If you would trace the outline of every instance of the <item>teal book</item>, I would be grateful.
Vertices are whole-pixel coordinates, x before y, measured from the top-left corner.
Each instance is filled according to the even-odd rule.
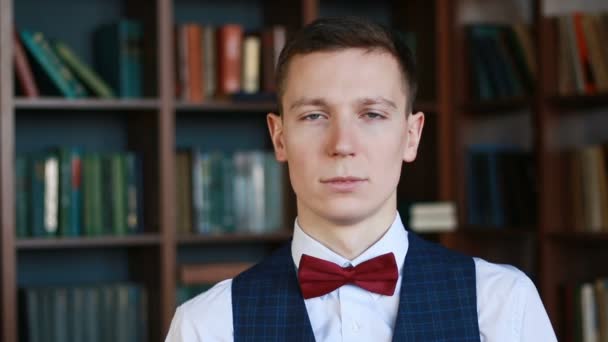
[[[84,295],[84,309],[81,323],[82,321],[85,339],[84,337],[83,341],[92,342],[101,342],[100,336],[101,338],[100,309],[100,291],[98,287],[91,286],[93,287],[87,287],[83,289]]]
[[[26,313],[25,316],[27,320],[26,326],[29,339],[27,340],[30,342],[41,342],[45,339],[43,337],[44,335],[42,328],[43,328],[41,318],[42,318],[41,307],[42,306],[40,293],[39,293],[38,289],[32,288],[28,288],[24,290],[25,294],[25,309]]]
[[[126,225],[128,234],[134,234],[141,233],[143,229],[143,183],[141,167],[141,161],[137,154],[128,151],[124,156],[125,179],[126,197]]]
[[[120,314],[118,304],[118,295],[117,286],[113,285],[99,285],[100,297],[100,320],[99,320],[101,336],[101,341],[118,341],[118,330],[117,330],[120,319],[125,319]]]
[[[138,98],[143,96],[142,79],[142,73],[143,65],[142,67],[143,45],[143,28],[140,22],[130,20],[127,22],[128,30],[128,67],[130,78],[129,76],[128,92],[130,97]]]
[[[223,210],[222,221],[223,232],[228,233],[235,232],[236,228],[235,221],[234,198],[234,165],[232,156],[225,156],[222,159],[222,167],[223,199],[224,201],[222,209]]]
[[[63,147],[58,150],[60,165],[60,215],[59,213],[60,223],[59,230],[61,236],[71,237],[80,236],[82,232],[81,205],[82,200],[81,177],[81,162],[82,154],[80,149],[72,147]]]
[[[16,179],[15,189],[16,199],[15,203],[16,211],[16,234],[17,238],[24,238],[28,236],[28,200],[29,196],[28,175],[28,158],[24,155],[18,155],[16,158],[15,180]]]
[[[69,341],[85,341],[85,328],[83,324],[85,308],[85,289],[78,287],[68,289],[69,302],[68,300],[68,316],[67,314],[68,325]]]
[[[52,314],[54,341],[68,341],[68,324],[67,320],[68,316],[68,292],[66,288],[56,288],[49,291],[52,298],[53,309]]]
[[[94,35],[95,57],[97,68],[102,78],[106,80],[111,88],[114,89],[117,96],[123,98],[136,98],[141,97],[141,70],[137,70],[141,67],[141,40],[137,38],[141,35],[140,23],[125,19],[115,22],[104,25],[97,30]]]
[[[44,38],[43,34],[39,32],[35,33],[23,29],[20,34],[21,39],[25,47],[29,54],[36,63],[33,64],[39,66],[41,72],[48,82],[54,89],[52,90],[67,98],[76,98],[79,96],[66,79],[62,76],[61,72],[56,63],[54,63],[52,59],[43,47]]]

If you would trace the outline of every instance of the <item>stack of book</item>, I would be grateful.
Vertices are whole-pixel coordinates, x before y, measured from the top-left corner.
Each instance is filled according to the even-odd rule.
[[[62,147],[39,153],[17,155],[15,176],[16,180],[16,237],[67,237],[135,234],[143,231],[143,223],[142,171],[140,161],[136,154],[130,152],[116,153],[83,153],[81,149],[73,147]]]
[[[281,229],[284,222],[284,190],[285,172],[282,165],[276,161],[273,153],[261,151],[239,152],[228,154],[217,152],[205,153],[196,148],[177,152],[176,178],[177,192],[177,231],[182,234],[212,234],[236,232],[265,233]]]
[[[467,171],[467,186],[468,224],[473,226],[496,227],[518,227],[529,228],[536,224],[537,216],[537,192],[536,171],[533,155],[517,147],[511,146],[489,145],[474,145],[469,148],[467,155],[468,162]]]
[[[566,160],[569,167],[569,178],[571,182],[572,203],[573,215],[574,221],[572,225],[574,231],[587,232],[608,232],[608,171],[607,167],[608,157],[608,145],[593,145],[577,149],[567,152]]]
[[[282,26],[274,26],[262,29],[258,32],[245,32],[242,26],[238,24],[227,24],[217,27],[195,23],[185,23],[176,27],[175,33],[176,53],[177,97],[185,102],[200,103],[215,97],[225,98],[274,99],[273,95],[276,91],[275,78],[275,67],[277,63],[279,54],[285,43],[286,37],[286,29]]]
[[[124,19],[102,26],[93,34],[95,65],[95,69],[87,64],[65,43],[58,39],[50,39],[42,32],[34,32],[24,29],[15,34],[15,67],[19,93],[27,97],[37,97],[41,94],[49,96],[60,96],[70,99],[92,97],[107,99],[116,98],[137,98],[142,96],[142,54],[141,50],[143,35],[141,23],[131,20]]]
[[[493,100],[525,96],[533,90],[536,77],[536,69],[535,56],[530,29],[524,24],[511,25],[475,24],[466,27],[469,48],[472,85],[472,93],[477,100]]]
[[[20,309],[23,319],[21,332],[23,339],[31,342],[100,341],[147,341],[147,320],[148,310],[146,290],[138,285],[127,283],[118,284],[102,284],[90,286],[74,287],[30,287],[20,290]]]
[[[457,226],[457,215],[455,205],[453,202],[424,202],[420,203],[415,203],[410,206],[409,221],[409,226],[413,231],[423,233],[428,233],[447,232],[455,230]]]
[[[574,13],[556,18],[558,29],[559,42],[558,61],[558,90],[561,95],[586,94],[604,93],[608,92],[608,51],[606,47],[608,43],[608,13],[596,13],[592,14]]]
[[[565,322],[567,322],[564,333],[567,341],[594,341],[599,342],[608,340],[608,279],[597,279],[596,281],[581,284],[569,283],[565,285],[564,304]]]

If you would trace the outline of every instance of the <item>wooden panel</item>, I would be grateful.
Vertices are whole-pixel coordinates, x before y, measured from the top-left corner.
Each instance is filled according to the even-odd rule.
[[[157,234],[140,234],[142,235],[124,236],[115,236],[88,238],[63,238],[49,239],[43,238],[19,239],[15,242],[18,250],[47,249],[85,248],[126,247],[135,246],[158,245],[160,242],[160,236]]]
[[[1,279],[0,312],[1,330],[0,341],[17,341],[18,337],[17,329],[16,276],[16,256],[14,246],[15,215],[14,202],[14,169],[13,165],[14,153],[14,140],[13,81],[13,69],[12,65],[13,43],[12,29],[13,25],[13,0],[0,0],[0,137],[1,141],[0,152],[0,219],[1,223],[0,232]]]
[[[276,243],[285,242],[291,238],[292,234],[292,226],[287,229],[276,232],[264,234],[236,233],[212,235],[195,235],[195,234],[177,237],[180,245],[200,245],[224,243],[230,244],[237,243],[257,242],[261,243],[274,242]]]
[[[37,98],[33,99],[25,98],[19,98],[15,99],[14,103],[16,110],[92,110],[106,110],[110,111],[119,110],[131,111],[144,110],[156,110],[159,106],[159,101],[154,99],[136,100],[114,100],[92,99],[76,99],[54,98],[48,97],[46,98]]]

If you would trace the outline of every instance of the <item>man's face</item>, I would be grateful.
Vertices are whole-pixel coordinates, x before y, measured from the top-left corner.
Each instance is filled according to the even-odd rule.
[[[284,94],[282,98],[283,118],[269,113],[268,121],[277,159],[288,162],[290,179],[298,200],[299,216],[304,211],[338,224],[351,224],[362,220],[388,205],[395,205],[396,189],[400,176],[403,161],[409,162],[414,160],[424,120],[422,113],[406,117],[406,97],[399,65],[392,55],[377,51],[368,52],[362,49],[347,49],[334,52],[318,52],[295,56],[290,63]]]

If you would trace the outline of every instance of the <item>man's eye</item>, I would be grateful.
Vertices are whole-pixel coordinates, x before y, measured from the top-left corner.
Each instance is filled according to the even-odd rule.
[[[384,116],[378,113],[372,112],[368,112],[364,114],[364,115],[371,119],[380,119]]]
[[[318,119],[322,117],[322,115],[318,113],[314,113],[312,114],[306,115],[304,118],[304,120],[313,121]]]

